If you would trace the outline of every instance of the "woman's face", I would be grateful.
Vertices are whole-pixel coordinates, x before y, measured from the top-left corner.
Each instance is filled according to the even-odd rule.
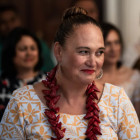
[[[104,58],[104,53],[103,53],[105,48],[104,45],[104,43],[101,31],[98,27],[94,25],[89,23],[89,24],[82,25],[78,26],[75,27],[75,32],[68,37],[66,41],[64,49],[62,46],[62,50],[61,59],[59,62],[61,70],[63,74],[66,78],[78,83],[81,82],[87,84],[91,83],[96,77],[100,72],[101,68],[103,64]]]
[[[117,64],[118,60],[119,61],[121,54],[121,45],[119,36],[115,30],[111,30],[107,36],[105,40],[105,48],[106,46],[105,55],[105,63],[110,64]]]
[[[25,36],[22,36],[18,43],[17,43],[15,51],[16,53],[14,54],[16,54],[13,60],[14,63],[18,70],[19,69],[34,69],[34,68],[38,62],[39,60],[39,51],[37,45],[37,44],[32,37],[24,35]]]

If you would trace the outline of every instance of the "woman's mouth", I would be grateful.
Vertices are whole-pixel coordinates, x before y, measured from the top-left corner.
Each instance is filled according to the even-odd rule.
[[[95,72],[95,70],[83,69],[85,70],[80,70],[88,74],[91,74]]]
[[[29,62],[33,60],[30,58],[25,59],[26,62]]]

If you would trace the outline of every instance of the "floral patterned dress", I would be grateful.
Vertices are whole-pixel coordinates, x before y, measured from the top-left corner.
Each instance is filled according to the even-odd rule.
[[[0,127],[0,140],[23,140],[27,139],[34,140],[50,140],[51,136],[55,137],[55,135],[52,131],[49,123],[47,118],[44,113],[44,112],[47,107],[41,102],[36,93],[32,85],[26,86],[15,91],[14,92],[10,101],[6,109],[1,122]],[[100,102],[98,103],[100,110],[100,119],[101,121],[100,126],[102,134],[101,136],[97,136],[99,140],[132,140],[130,139],[136,140],[140,140],[140,127],[138,119],[135,111],[129,99],[122,88],[106,83],[104,89]],[[70,138],[70,140],[76,140],[85,139],[85,134],[87,127],[87,121],[82,118],[86,115],[85,114],[79,115],[73,115],[60,113],[60,120],[62,123],[62,127],[65,127],[66,129],[65,135],[63,139]]]

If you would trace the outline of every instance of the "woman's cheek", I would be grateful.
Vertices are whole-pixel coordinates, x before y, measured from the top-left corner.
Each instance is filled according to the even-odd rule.
[[[99,59],[98,63],[98,67],[101,68],[102,68],[104,61],[104,56],[101,56],[103,57]]]

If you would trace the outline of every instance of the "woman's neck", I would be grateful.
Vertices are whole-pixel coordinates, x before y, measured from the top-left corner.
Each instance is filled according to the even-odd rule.
[[[18,70],[18,73],[16,77],[22,79],[29,79],[35,77],[38,73],[38,71],[36,72],[31,69],[21,69],[23,70]]]
[[[65,98],[66,101],[70,104],[78,100],[85,99],[86,97],[86,92],[85,94],[88,85],[81,84],[73,82],[69,79],[64,78],[61,74],[60,78],[61,76],[61,82],[58,77],[57,79],[57,75],[56,77],[58,84],[59,86],[60,84],[60,90],[59,88],[58,94],[61,94],[61,97]]]

